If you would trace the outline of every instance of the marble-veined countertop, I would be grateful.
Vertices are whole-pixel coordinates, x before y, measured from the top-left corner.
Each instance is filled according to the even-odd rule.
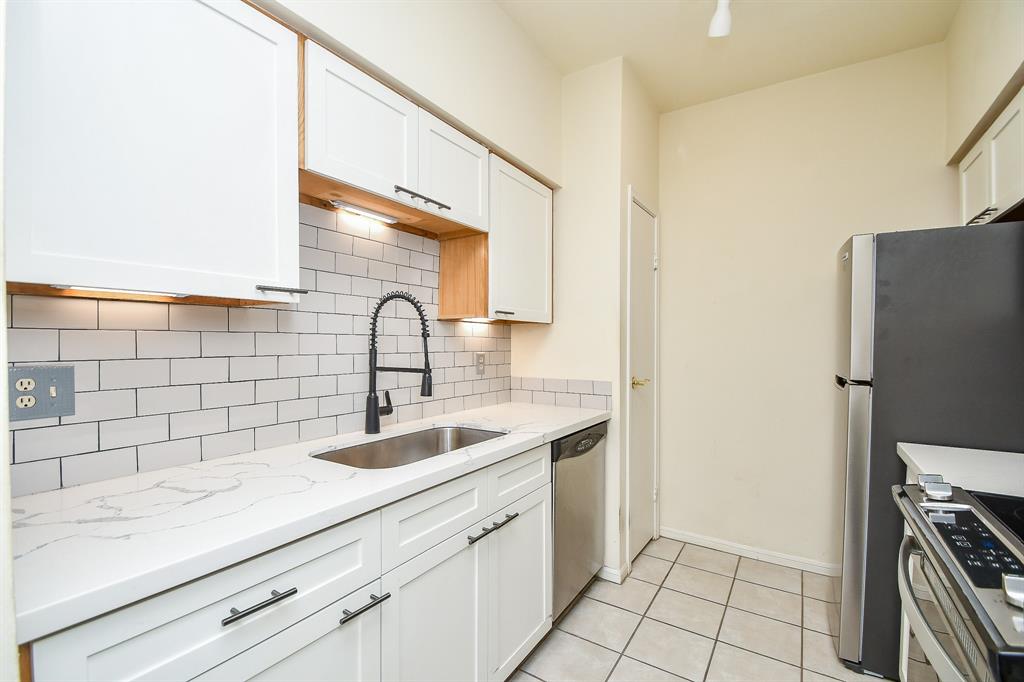
[[[608,411],[517,403],[507,403],[384,427],[380,435],[347,434],[16,498],[13,502],[14,575],[18,642],[28,642],[181,584],[569,434],[611,418]],[[359,469],[311,458],[308,453],[335,446],[342,447],[448,424],[506,432],[504,436],[404,466],[388,469]]]

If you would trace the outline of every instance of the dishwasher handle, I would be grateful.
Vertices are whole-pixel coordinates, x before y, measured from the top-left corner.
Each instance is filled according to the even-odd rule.
[[[576,433],[555,442],[555,446],[553,450],[553,461],[555,462],[580,456],[592,451],[607,435],[607,422]]]

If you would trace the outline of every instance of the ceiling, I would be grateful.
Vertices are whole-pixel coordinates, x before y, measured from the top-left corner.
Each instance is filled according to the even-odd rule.
[[[531,36],[545,55],[565,74],[620,55],[625,56],[661,111],[665,112],[763,86],[937,42],[943,40],[958,6],[958,0],[732,0],[732,34],[727,38],[709,39],[706,32],[715,6],[714,0],[498,0],[499,6]]]

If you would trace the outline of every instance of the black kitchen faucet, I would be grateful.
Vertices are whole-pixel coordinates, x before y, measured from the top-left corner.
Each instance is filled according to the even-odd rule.
[[[380,298],[372,312],[369,337],[369,390],[366,401],[365,434],[380,434],[380,416],[391,415],[394,409],[391,402],[389,392],[385,390],[385,407],[380,407],[376,387],[377,373],[386,371],[395,372],[418,373],[423,375],[420,395],[424,397],[432,396],[432,376],[429,362],[428,347],[429,330],[426,315],[420,302],[409,293],[394,290]],[[424,368],[377,366],[377,327],[379,315],[383,306],[390,301],[399,299],[409,302],[416,310],[420,319],[424,361]]]

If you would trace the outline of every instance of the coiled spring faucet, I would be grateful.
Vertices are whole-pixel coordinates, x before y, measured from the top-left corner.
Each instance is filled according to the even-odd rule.
[[[425,312],[419,301],[409,293],[400,291],[393,291],[380,298],[372,312],[369,337],[369,390],[366,401],[365,434],[380,434],[380,416],[390,415],[394,411],[388,390],[384,391],[386,406],[380,407],[376,386],[377,373],[386,371],[423,374],[420,395],[424,397],[432,396],[432,377],[428,352],[429,327]],[[423,368],[377,366],[377,328],[379,315],[383,306],[393,300],[405,300],[415,308],[420,319],[424,361]]]

